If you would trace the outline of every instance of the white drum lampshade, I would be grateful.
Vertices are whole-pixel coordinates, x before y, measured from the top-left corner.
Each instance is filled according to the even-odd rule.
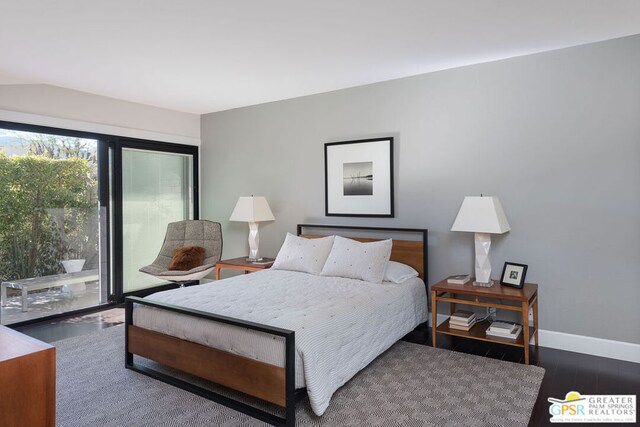
[[[275,220],[272,212],[265,197],[259,196],[257,197],[251,196],[249,197],[240,197],[230,217],[230,221],[244,222],[248,222],[249,226],[249,235],[248,239],[250,250],[248,261],[257,261],[261,260],[259,253],[259,243],[258,222],[271,221]]]
[[[500,201],[497,197],[481,197],[467,196],[464,200],[452,227],[450,231],[456,231],[471,232],[475,233],[475,268],[476,278],[474,285],[487,287],[492,285],[491,276],[491,266],[489,257],[489,253],[491,244],[491,234],[502,234],[509,231],[510,227]]]

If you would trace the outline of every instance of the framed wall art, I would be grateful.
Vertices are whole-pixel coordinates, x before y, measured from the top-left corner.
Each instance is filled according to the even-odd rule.
[[[362,217],[394,217],[393,149],[393,137],[326,143],[325,147],[325,216]]]
[[[505,262],[500,283],[504,285],[510,286],[518,288],[523,288],[524,283],[528,267],[527,265],[514,263],[510,262]]]

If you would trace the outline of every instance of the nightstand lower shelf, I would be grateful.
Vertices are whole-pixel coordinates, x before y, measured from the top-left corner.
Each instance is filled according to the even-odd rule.
[[[495,343],[503,344],[523,348],[524,354],[524,363],[529,365],[529,341],[532,336],[537,349],[538,345],[538,284],[525,283],[522,288],[515,288],[496,284],[487,288],[474,286],[470,283],[460,285],[448,283],[446,279],[431,286],[431,307],[432,325],[436,325],[438,317],[438,302],[449,303],[449,313],[454,313],[458,305],[506,310],[518,313],[523,328],[520,336],[515,340],[496,337],[486,336],[486,331],[489,326],[488,321],[477,323],[470,331],[463,331],[450,328],[448,319],[433,329],[432,338],[432,347],[437,348],[437,337],[438,333]],[[533,326],[529,321],[529,312],[532,308]]]
[[[438,333],[467,338],[508,345],[519,347],[524,347],[524,340],[522,332],[516,340],[504,339],[503,338],[487,336],[486,331],[490,325],[490,323],[486,321],[480,322],[476,324],[468,331],[459,330],[450,328],[449,323],[449,318],[439,325],[436,329]],[[534,333],[535,328],[529,326],[529,336],[532,337]]]

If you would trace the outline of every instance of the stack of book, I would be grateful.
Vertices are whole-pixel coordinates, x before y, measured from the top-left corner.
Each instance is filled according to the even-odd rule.
[[[451,276],[447,278],[447,282],[451,284],[458,284],[462,285],[466,283],[470,280],[470,275],[466,274],[460,274],[462,275],[457,275]]]
[[[503,338],[513,340],[517,339],[522,330],[522,326],[518,324],[509,322],[497,321],[492,323],[490,327],[486,331],[487,336]]]
[[[478,321],[475,313],[469,311],[459,310],[452,314],[449,320],[449,328],[458,330],[469,331],[474,325]]]

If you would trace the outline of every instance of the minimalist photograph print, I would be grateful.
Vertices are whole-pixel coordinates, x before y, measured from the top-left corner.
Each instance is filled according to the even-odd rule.
[[[330,216],[379,217],[394,217],[393,160],[393,137],[326,143],[325,148],[325,215]]]
[[[505,262],[501,279],[500,283],[503,285],[514,286],[512,287],[523,288],[525,278],[527,271],[528,266],[523,264],[518,264],[509,262]]]
[[[373,162],[356,162],[352,163],[343,163],[343,194],[346,196],[369,196],[373,195]]]

